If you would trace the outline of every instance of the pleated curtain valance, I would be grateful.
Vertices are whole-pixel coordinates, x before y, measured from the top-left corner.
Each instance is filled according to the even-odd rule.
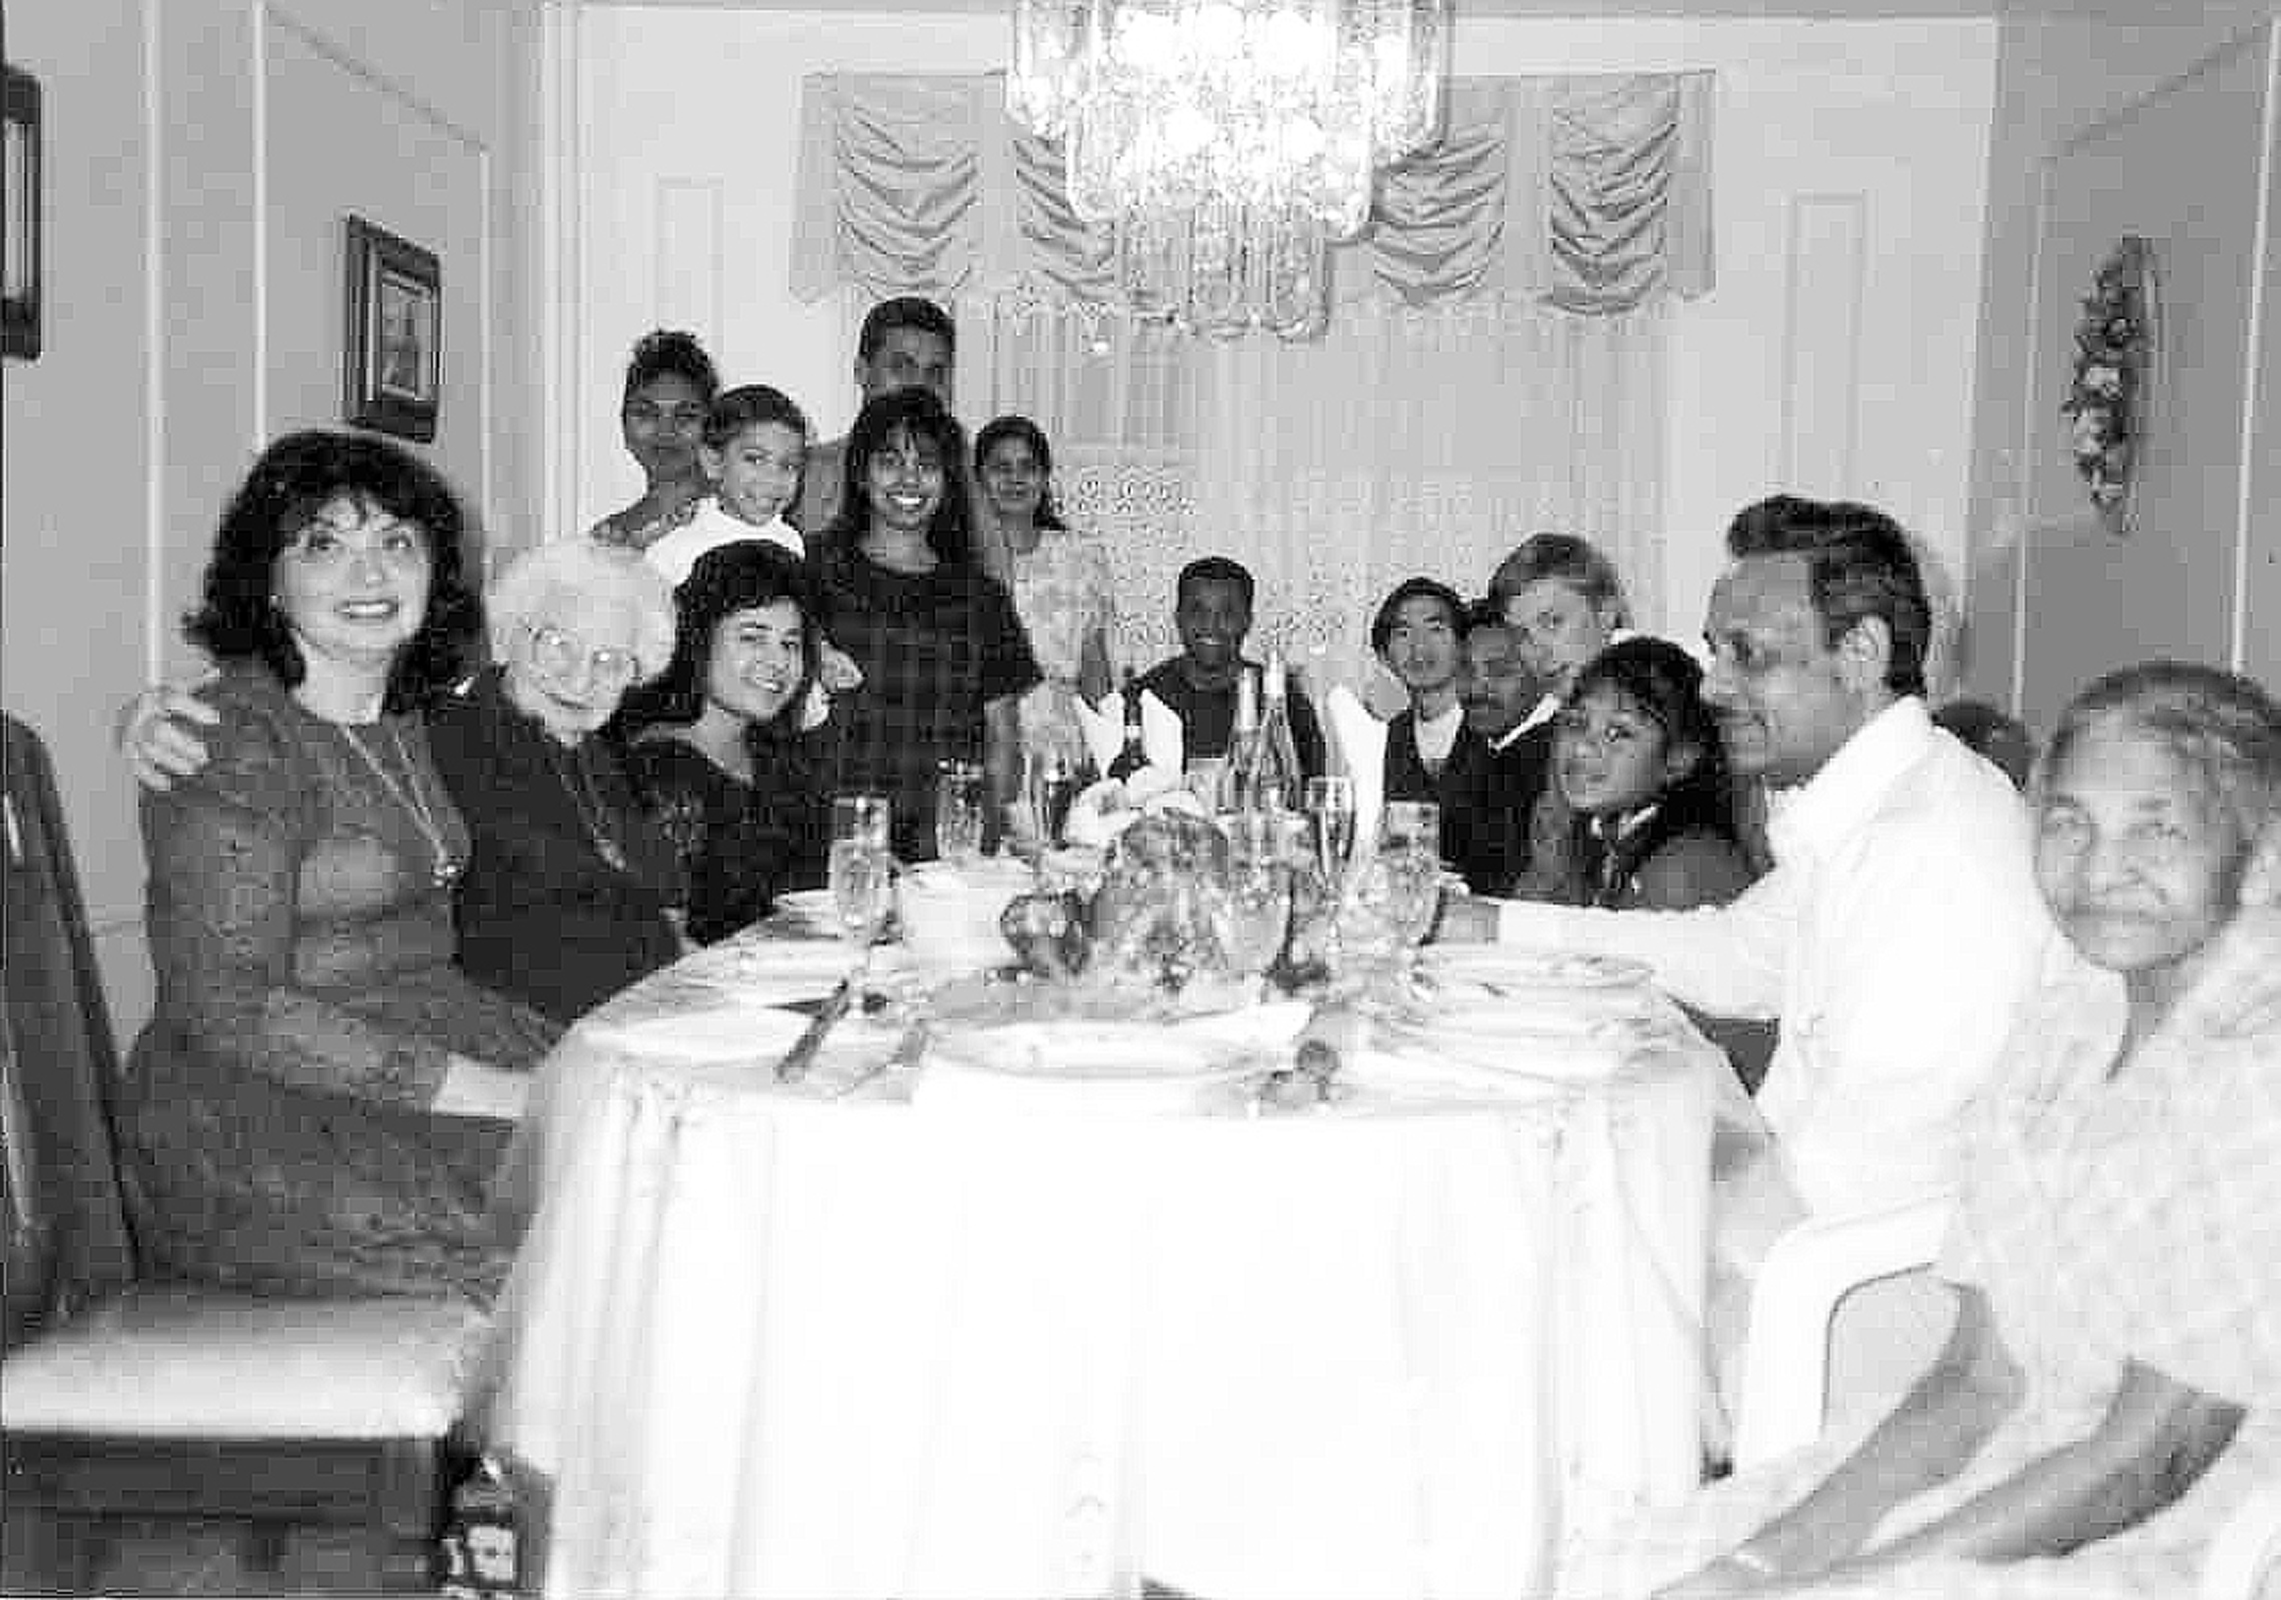
[[[1382,174],[1371,224],[1355,241],[1333,248],[1333,294],[1340,302],[1379,295],[1417,306],[1479,293],[1517,297],[1588,315],[1629,311],[1664,293],[1696,297],[1714,284],[1710,175],[1714,74],[1694,73],[1456,78],[1449,83],[1447,131],[1440,144]],[[878,296],[1025,293],[1058,303],[1114,303],[1110,232],[1081,223],[1066,200],[1060,147],[1029,135],[1005,114],[1002,73],[963,75],[811,74],[804,84],[791,287],[805,301],[851,286]]]

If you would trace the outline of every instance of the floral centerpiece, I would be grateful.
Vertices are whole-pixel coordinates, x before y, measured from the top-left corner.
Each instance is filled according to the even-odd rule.
[[[2062,412],[2069,422],[2071,455],[2098,512],[2119,532],[2127,530],[2131,492],[2147,429],[2156,328],[2152,253],[2145,239],[2130,235],[2121,240],[2097,270],[2092,293],[2084,299],[2076,332],[2072,379]]]

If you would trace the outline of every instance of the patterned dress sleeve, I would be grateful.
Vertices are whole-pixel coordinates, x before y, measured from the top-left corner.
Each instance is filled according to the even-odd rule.
[[[395,1032],[295,983],[296,887],[316,826],[315,800],[279,729],[233,705],[208,740],[212,760],[200,774],[165,793],[142,793],[141,813],[149,875],[148,924],[161,1013],[195,1051],[304,1090],[416,1107],[430,1104],[446,1073],[449,1051],[433,1039]]]

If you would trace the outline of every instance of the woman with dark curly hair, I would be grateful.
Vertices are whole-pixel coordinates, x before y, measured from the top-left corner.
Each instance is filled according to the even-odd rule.
[[[596,523],[589,533],[598,541],[642,550],[690,521],[712,489],[699,457],[707,416],[720,388],[715,366],[693,333],[660,329],[644,335],[633,348],[625,375],[620,415],[623,443],[644,474],[646,490],[634,502]]]
[[[797,559],[774,544],[744,540],[702,554],[676,590],[677,646],[664,674],[628,701],[626,720],[639,728],[625,761],[642,801],[676,847],[689,883],[687,933],[699,943],[712,943],[768,913],[780,892],[822,883],[826,847],[825,806],[816,771],[799,738],[800,708],[815,676],[821,639],[812,584]]]
[[[158,986],[156,1015],[135,1046],[123,1124],[139,1238],[167,1269],[185,1276],[287,1294],[492,1294],[507,1260],[486,1221],[487,1187],[534,1064],[556,1033],[538,1013],[470,982],[453,964],[452,891],[470,856],[470,832],[431,756],[422,711],[463,668],[461,649],[479,610],[461,575],[459,505],[439,476],[397,447],[368,436],[306,431],[281,438],[261,456],[226,511],[189,633],[222,667],[201,696],[214,711],[201,768],[140,802],[149,871],[147,921]]]
[[[962,429],[929,390],[904,388],[867,401],[846,440],[842,505],[821,543],[818,573],[831,638],[862,670],[862,686],[838,700],[823,733],[828,787],[889,796],[896,853],[907,861],[934,857],[932,801],[939,762],[952,759],[983,764],[998,819],[1021,791],[1019,700],[1042,676],[1008,590],[979,566],[960,471],[965,445]]]

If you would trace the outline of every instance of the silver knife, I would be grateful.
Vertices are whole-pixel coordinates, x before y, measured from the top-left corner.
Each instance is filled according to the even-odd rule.
[[[801,1034],[776,1065],[774,1076],[779,1082],[792,1083],[803,1079],[813,1064],[826,1036],[849,1009],[854,993],[854,975],[850,975],[841,980],[821,1004]]]

